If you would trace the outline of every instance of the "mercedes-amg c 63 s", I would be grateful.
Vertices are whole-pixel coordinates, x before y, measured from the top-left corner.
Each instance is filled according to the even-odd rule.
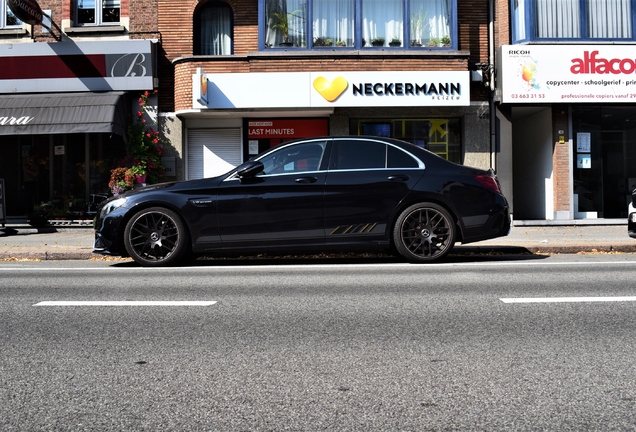
[[[468,243],[507,235],[510,228],[509,207],[493,172],[455,164],[413,144],[388,138],[345,136],[304,139],[281,144],[218,177],[159,184],[132,190],[105,202],[96,218],[94,252],[103,254],[129,256],[142,266],[169,266],[181,262],[186,256],[364,250],[369,251],[392,251],[412,262],[431,262],[446,256],[457,242]]]

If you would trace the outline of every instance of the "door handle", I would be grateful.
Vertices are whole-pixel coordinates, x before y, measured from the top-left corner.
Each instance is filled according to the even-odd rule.
[[[296,184],[297,183],[313,183],[317,181],[317,178],[315,177],[302,177],[295,179]]]
[[[403,175],[392,175],[388,177],[389,182],[390,181],[407,181],[409,180],[409,176]]]

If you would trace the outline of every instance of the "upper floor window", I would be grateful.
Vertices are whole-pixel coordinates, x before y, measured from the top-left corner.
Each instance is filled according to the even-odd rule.
[[[261,25],[261,48],[292,48],[348,47],[359,49],[370,49],[374,47],[399,47],[456,48],[456,0],[259,0],[263,6],[264,16]]]
[[[0,0],[0,28],[18,28],[22,26],[22,21],[17,18],[10,9],[7,5],[6,0]]]
[[[215,1],[209,1],[199,8],[195,14],[194,30],[195,34],[194,43],[194,55],[231,55],[233,48],[232,42],[233,36],[232,9],[226,3]]]
[[[632,22],[636,4],[636,0],[511,0],[511,11],[513,43],[537,40],[552,40],[556,41],[565,40],[633,40]]]
[[[120,0],[77,0],[76,5],[76,25],[101,25],[118,24],[120,21]]]

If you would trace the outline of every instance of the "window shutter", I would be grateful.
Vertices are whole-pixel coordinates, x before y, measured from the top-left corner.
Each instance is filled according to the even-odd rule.
[[[212,177],[220,175],[225,173],[237,166],[242,162],[241,140],[241,128],[233,129],[188,129],[188,136],[187,159],[187,180]]]

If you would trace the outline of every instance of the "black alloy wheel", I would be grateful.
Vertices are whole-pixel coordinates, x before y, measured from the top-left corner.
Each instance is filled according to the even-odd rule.
[[[412,262],[430,262],[438,260],[449,254],[455,244],[456,228],[453,218],[446,209],[439,205],[432,203],[421,203],[411,206],[403,211],[398,218],[394,228],[393,237],[394,243],[401,256]]]
[[[188,247],[189,236],[184,224],[179,216],[171,210],[159,207],[154,207],[139,211],[127,223],[124,234],[124,241],[125,247],[130,256],[140,265],[149,267],[170,266],[178,263],[185,254]]]

